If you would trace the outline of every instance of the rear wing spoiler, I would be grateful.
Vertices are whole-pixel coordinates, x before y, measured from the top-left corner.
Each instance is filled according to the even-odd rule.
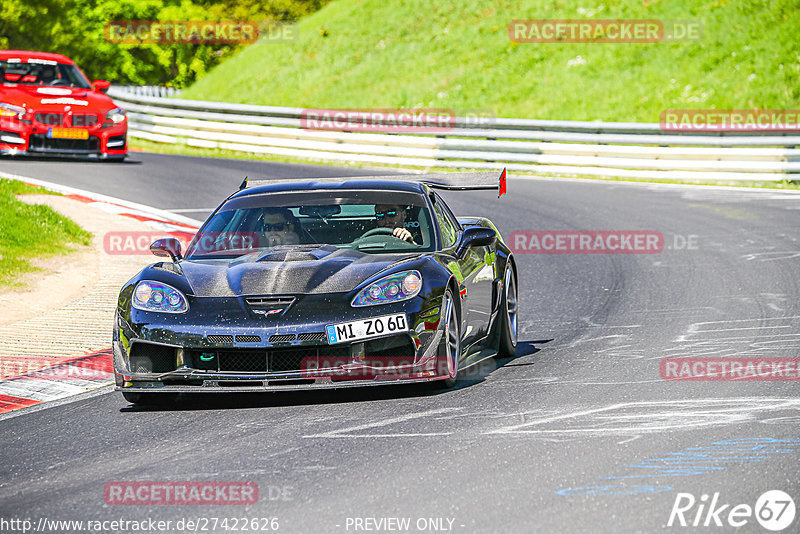
[[[333,181],[337,182],[353,180],[377,180],[408,181],[424,183],[431,188],[456,191],[477,190],[497,190],[499,199],[506,191],[506,182],[507,172],[505,168],[499,175],[495,172],[414,174],[400,175],[356,176],[315,178],[311,179],[296,179],[292,178],[265,180],[254,180],[249,182],[246,176],[239,189],[263,185],[268,185],[290,181]]]

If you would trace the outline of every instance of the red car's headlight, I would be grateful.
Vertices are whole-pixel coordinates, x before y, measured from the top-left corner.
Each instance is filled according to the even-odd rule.
[[[0,102],[0,116],[15,116],[21,118],[25,115],[27,110],[22,107],[10,104]]]
[[[118,124],[124,121],[126,117],[126,113],[124,109],[118,107],[111,110],[107,112],[106,116],[106,120],[114,124]]]

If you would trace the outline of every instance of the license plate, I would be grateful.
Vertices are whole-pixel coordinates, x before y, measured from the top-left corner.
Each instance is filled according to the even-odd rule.
[[[52,138],[69,139],[79,139],[84,140],[88,139],[88,130],[77,128],[54,128],[56,127],[48,129],[48,137]]]
[[[408,330],[407,320],[406,315],[402,313],[377,317],[350,322],[328,325],[326,327],[326,331],[328,343],[332,344],[349,341],[373,338],[392,333],[400,332],[404,332]]]

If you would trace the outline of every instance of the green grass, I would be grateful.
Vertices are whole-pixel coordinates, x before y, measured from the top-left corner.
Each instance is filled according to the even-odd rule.
[[[47,194],[45,190],[29,186],[19,181],[0,179],[0,287],[5,288],[22,286],[18,279],[21,274],[39,269],[30,263],[30,259],[69,253],[75,250],[75,245],[90,245],[92,236],[71,220],[59,214],[48,206],[27,204],[16,199],[16,195],[36,193]]]
[[[253,44],[220,65],[182,93],[184,98],[260,104],[335,108],[400,107],[427,107],[490,112],[496,116],[553,119],[658,122],[661,110],[690,108],[737,109],[797,109],[800,105],[800,7],[797,0],[622,0],[613,2],[550,0],[403,0],[335,0],[318,12],[300,21],[298,42],[283,44]],[[702,23],[702,40],[690,43],[611,44],[607,43],[552,44],[511,43],[507,30],[513,19],[562,19],[566,18],[692,20]]]
[[[135,151],[152,153],[204,157],[213,157],[254,161],[265,161],[289,163],[297,163],[307,165],[350,167],[366,167],[379,168],[383,167],[394,168],[413,168],[408,166],[373,164],[361,164],[357,162],[348,162],[340,161],[330,162],[262,153],[254,153],[215,148],[199,148],[180,143],[175,144],[159,143],[137,138],[129,137],[129,147]]]

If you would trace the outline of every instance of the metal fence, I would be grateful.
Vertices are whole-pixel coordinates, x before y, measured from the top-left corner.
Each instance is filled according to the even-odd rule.
[[[445,131],[397,133],[368,133],[353,131],[308,129],[303,120],[304,108],[248,105],[167,98],[177,93],[174,89],[147,87],[128,88],[113,87],[108,93],[129,112],[129,136],[157,142],[342,163],[350,163],[469,169],[498,169],[506,166],[511,171],[528,171],[543,174],[587,175],[697,180],[772,181],[800,179],[800,135],[780,133],[672,133],[663,131],[659,124],[536,120],[528,119],[457,117]]]
[[[113,92],[118,93],[124,93],[128,95],[163,97],[172,97],[180,94],[180,89],[162,86],[154,86],[116,86],[113,88]]]

